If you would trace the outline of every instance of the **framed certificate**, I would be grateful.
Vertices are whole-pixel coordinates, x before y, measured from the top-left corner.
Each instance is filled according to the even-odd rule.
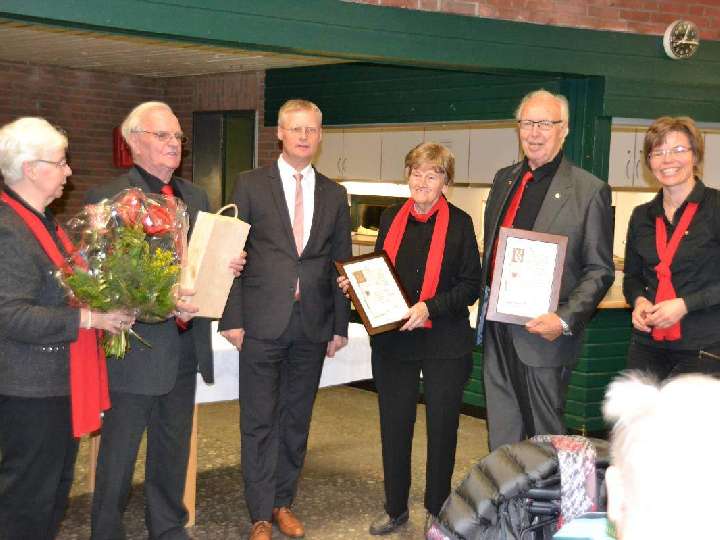
[[[394,268],[384,250],[351,258],[345,261],[336,261],[335,265],[340,275],[347,277],[350,283],[349,294],[353,304],[360,315],[368,334],[373,335],[399,328],[405,322],[404,317],[410,307],[407,296],[400,283]]]
[[[501,227],[499,232],[487,316],[489,320],[518,324],[522,324],[544,313],[556,311],[567,244],[567,237],[511,228]]]

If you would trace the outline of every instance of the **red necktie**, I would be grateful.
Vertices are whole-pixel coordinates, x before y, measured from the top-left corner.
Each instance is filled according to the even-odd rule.
[[[296,179],[295,201],[294,216],[292,228],[297,252],[299,257],[302,253],[303,249],[303,230],[304,218],[303,195],[301,182],[303,177],[301,173],[297,173],[292,176]],[[296,282],[295,299],[298,300],[300,296],[299,281],[299,276]]]
[[[512,227],[525,190],[527,185],[533,178],[533,172],[528,170],[523,176],[518,187],[513,195],[501,222],[501,227]],[[494,269],[497,246],[497,235],[493,245],[490,263],[490,276],[492,279],[492,274]]]
[[[162,186],[160,191],[164,195],[168,197],[168,205],[171,206],[175,204],[174,197],[174,191],[171,185],[168,183]],[[183,320],[176,317],[175,320],[176,325],[181,333],[187,331],[189,327],[188,322]]]

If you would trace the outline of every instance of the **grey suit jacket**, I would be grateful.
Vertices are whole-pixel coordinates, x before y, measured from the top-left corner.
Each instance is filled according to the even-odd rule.
[[[220,325],[220,329],[244,328],[248,336],[260,339],[277,339],[287,327],[292,311],[296,281],[299,275],[301,300],[300,304],[305,333],[314,342],[328,342],[334,334],[346,337],[349,318],[349,304],[336,284],[337,274],[332,261],[346,259],[351,256],[350,220],[346,190],[316,171],[313,220],[308,241],[301,255],[297,254],[287,205],[283,191],[278,167],[276,162],[268,167],[260,168],[240,175],[235,185],[234,200],[238,207],[239,217],[252,225],[246,245],[247,263],[241,276],[235,279]]]
[[[171,390],[175,383],[178,370],[181,339],[173,317],[163,322],[152,324],[137,322],[132,328],[153,347],[148,348],[136,339],[131,337],[130,348],[123,359],[107,358],[110,390],[145,395],[161,395]],[[195,318],[190,330],[195,354],[203,379],[209,383],[213,382],[213,366],[210,336],[210,319]],[[86,195],[86,202],[93,203],[113,196],[123,189],[134,186],[150,193],[150,188],[136,168],[132,168],[126,173],[109,183],[94,187]],[[205,192],[188,181],[175,177],[180,194],[188,208],[191,224],[195,221],[198,211],[207,211],[210,206]]]
[[[37,240],[19,216],[7,205],[0,203],[0,292],[0,395],[6,395],[36,398],[69,395],[69,343],[77,339],[79,324],[79,309],[68,306],[67,295],[55,276],[56,269]]]
[[[568,323],[573,335],[560,337],[552,342],[530,333],[521,325],[509,325],[515,348],[521,360],[529,366],[548,367],[573,364],[577,361],[585,328],[614,279],[614,265],[612,259],[613,236],[610,189],[608,185],[574,164],[565,156],[552,180],[533,227],[534,231],[566,236],[568,241],[559,298],[558,316]],[[485,211],[483,277],[482,283],[486,283],[492,249],[505,205],[520,172],[521,163],[501,169],[496,173],[488,198]]]

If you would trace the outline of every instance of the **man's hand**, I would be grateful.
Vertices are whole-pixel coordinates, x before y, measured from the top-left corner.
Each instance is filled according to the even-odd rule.
[[[532,334],[536,334],[549,341],[553,341],[561,335],[563,330],[559,316],[554,313],[546,313],[528,321],[525,325],[526,329]]]
[[[688,312],[684,299],[680,298],[673,299],[662,301],[650,307],[647,311],[646,321],[647,325],[662,328],[667,328],[673,325],[682,319]]]
[[[429,317],[429,312],[425,302],[418,302],[409,309],[404,318],[408,319],[404,325],[398,329],[400,331],[411,331],[419,327],[423,326]]]
[[[337,278],[337,282],[338,286],[342,291],[346,298],[350,298],[348,290],[350,286],[350,282],[348,278],[344,276],[340,276]]]
[[[650,309],[652,309],[653,305],[647,298],[640,296],[635,301],[635,306],[632,312],[632,323],[634,328],[642,332],[650,332],[652,328],[648,324],[647,316]]]
[[[236,347],[238,351],[241,351],[243,343],[244,337],[244,328],[239,328],[237,329],[232,329],[221,331],[220,334],[226,339],[234,346]]]
[[[343,336],[334,335],[332,340],[328,342],[327,346],[326,357],[334,357],[337,352],[345,346],[346,346],[348,342],[348,338]]]
[[[239,276],[244,268],[245,264],[246,264],[247,252],[243,250],[238,256],[231,259],[229,266],[233,273],[235,277]]]
[[[188,297],[194,296],[195,291],[186,289],[180,289],[178,293],[178,299],[175,306],[174,316],[179,319],[186,322],[191,320],[199,310],[199,308],[190,302]]]

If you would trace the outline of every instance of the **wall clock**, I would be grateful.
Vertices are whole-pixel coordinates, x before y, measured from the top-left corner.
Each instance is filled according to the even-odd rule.
[[[668,25],[663,37],[663,44],[665,52],[671,59],[688,59],[696,53],[700,43],[698,27],[693,22],[682,20],[677,20]]]

